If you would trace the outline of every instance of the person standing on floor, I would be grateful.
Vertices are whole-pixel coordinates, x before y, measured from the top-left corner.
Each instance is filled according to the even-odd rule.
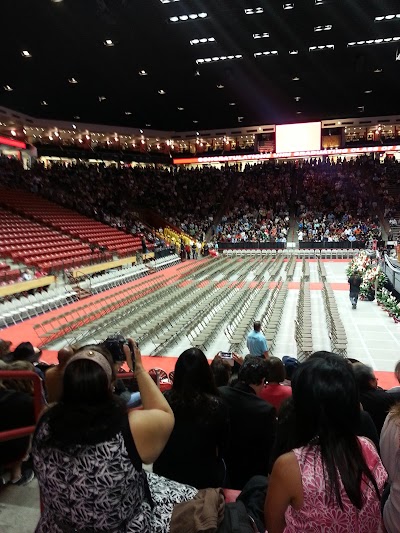
[[[348,282],[350,286],[350,291],[349,295],[353,310],[354,309],[356,309],[360,290],[360,287],[362,283],[362,279],[358,271],[356,271],[348,278]]]
[[[255,356],[263,357],[267,360],[269,356],[268,349],[268,345],[266,339],[264,335],[261,331],[261,321],[255,321],[253,331],[248,335],[247,340],[247,347],[249,351],[250,355]]]

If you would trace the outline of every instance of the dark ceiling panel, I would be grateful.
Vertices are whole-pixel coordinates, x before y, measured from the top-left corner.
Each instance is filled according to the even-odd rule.
[[[295,9],[283,10],[284,0],[185,0],[169,3],[153,0],[65,0],[61,1],[2,0],[2,14],[0,88],[0,104],[38,117],[73,121],[79,115],[82,121],[115,125],[174,130],[233,128],[238,126],[358,115],[360,107],[367,116],[399,113],[397,84],[400,71],[400,61],[396,61],[396,54],[400,49],[400,41],[374,45],[347,47],[348,42],[400,36],[400,18],[375,23],[375,17],[400,12],[399,2],[395,0],[326,0],[316,7],[315,0],[292,0]],[[172,23],[169,17],[207,12],[208,18]],[[195,60],[239,54],[243,57],[197,64]],[[214,37],[216,41],[192,46],[189,40]],[[334,50],[309,51],[309,47],[333,44]],[[244,8],[264,8],[261,14],[245,15]],[[315,32],[313,27],[332,25],[332,30]],[[269,38],[254,39],[252,34],[269,32]],[[278,55],[253,55],[265,51],[277,51]],[[105,39],[112,39],[114,46],[104,47]],[[21,56],[23,49],[31,53],[30,59]],[[147,71],[146,77],[138,75],[141,70]],[[78,84],[68,83],[74,77]]]

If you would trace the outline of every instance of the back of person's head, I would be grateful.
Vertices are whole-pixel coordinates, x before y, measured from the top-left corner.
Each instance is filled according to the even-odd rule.
[[[244,383],[248,385],[261,385],[264,380],[267,379],[268,373],[268,365],[266,360],[262,357],[251,356],[247,356],[244,361],[239,371],[238,377],[239,381]]]
[[[269,383],[280,383],[284,381],[285,377],[285,368],[281,359],[277,357],[272,356],[271,355],[267,361],[268,373],[267,379]]]
[[[64,368],[70,358],[74,355],[75,351],[71,346],[66,346],[59,350],[58,354],[58,358],[59,368],[62,369]]]
[[[363,503],[360,478],[365,474],[379,495],[376,483],[364,459],[355,430],[360,420],[360,411],[359,392],[352,368],[343,357],[332,354],[321,357],[312,357],[298,367],[292,381],[293,399],[296,421],[296,434],[299,446],[319,446],[326,476],[328,497],[343,507],[341,502],[339,474],[351,503],[361,510]]]
[[[179,357],[176,363],[172,390],[175,395],[179,395],[183,399],[190,402],[195,396],[202,395],[218,395],[218,393],[210,366],[204,353],[199,348],[191,348],[184,351]]]
[[[394,371],[396,379],[399,381],[400,384],[400,361],[398,361],[396,365]]]
[[[300,364],[298,360],[296,358],[289,356],[283,356],[282,361],[284,365],[286,378],[287,380],[291,380],[295,372]]]
[[[0,360],[4,359],[7,363],[7,357],[10,353],[11,341],[0,339]]]
[[[261,330],[261,322],[259,321],[255,321],[253,326],[255,331],[260,332]]]
[[[228,363],[217,358],[212,361],[210,365],[210,368],[213,374],[216,387],[224,386],[228,385],[230,379],[232,374],[232,367]]]
[[[74,356],[70,358],[65,367],[63,381],[63,393],[60,401],[65,404],[74,405],[78,405],[82,404],[95,406],[106,403],[111,400],[112,396],[111,384],[115,381],[115,374],[111,355],[102,346],[89,345],[78,350]]]
[[[376,388],[375,383],[376,385],[375,376],[372,367],[369,366],[362,363],[356,363],[352,365],[355,378],[360,392],[363,392],[374,389]]]
[[[40,357],[41,353],[39,349],[34,347],[31,342],[21,342],[15,349],[12,354],[12,360],[15,361],[19,360],[28,361],[32,363],[37,362]]]

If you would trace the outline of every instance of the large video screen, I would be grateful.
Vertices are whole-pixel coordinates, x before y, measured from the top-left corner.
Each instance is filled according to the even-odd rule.
[[[285,152],[321,150],[321,122],[311,122],[309,123],[278,125],[276,127],[276,152],[280,153]]]

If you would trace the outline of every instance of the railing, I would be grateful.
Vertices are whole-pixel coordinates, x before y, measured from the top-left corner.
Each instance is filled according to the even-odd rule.
[[[41,380],[35,372],[29,371],[11,371],[5,370],[0,372],[0,380],[7,379],[11,379],[15,380],[17,379],[33,381],[34,387],[34,412],[35,422],[37,422],[40,416],[40,414],[43,408],[43,401]],[[35,431],[35,425],[14,429],[8,430],[0,432],[0,442],[12,440],[30,435]]]
[[[308,241],[299,241],[299,248],[302,249],[338,249],[336,248],[345,249],[366,249],[368,246],[368,242],[364,241],[353,241],[343,240],[345,241],[332,242],[328,242],[322,241],[318,242]],[[378,248],[384,245],[384,241],[378,241],[377,246]]]
[[[282,249],[286,248],[286,243],[282,242],[246,242],[239,242],[234,243],[230,242],[218,242],[218,250],[235,249]]]

